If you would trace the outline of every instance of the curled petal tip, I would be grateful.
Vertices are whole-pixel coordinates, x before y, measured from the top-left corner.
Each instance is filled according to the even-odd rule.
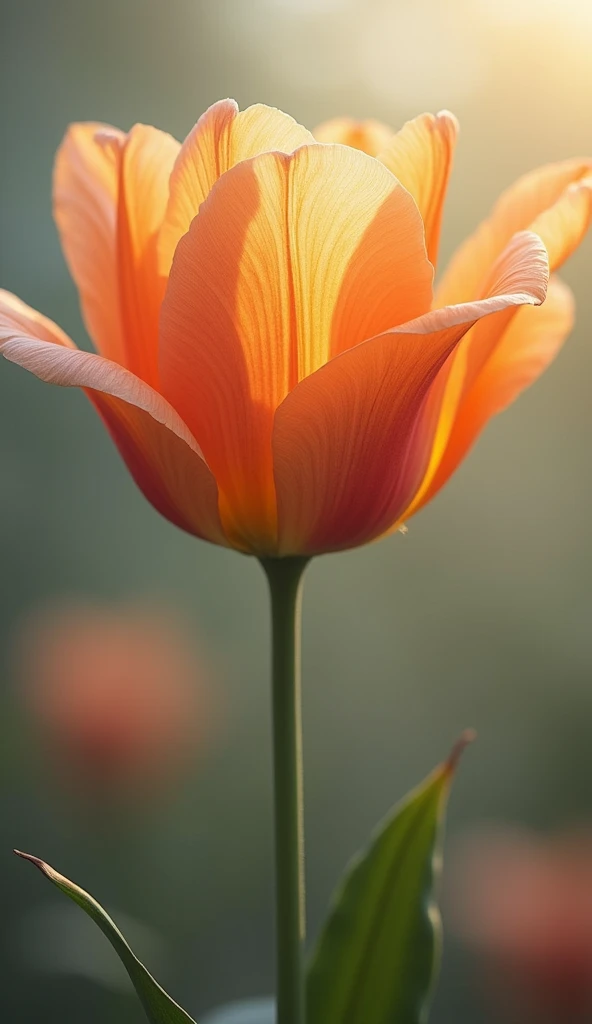
[[[526,230],[516,232],[493,265],[484,294],[514,295],[514,304],[525,305],[540,305],[545,300],[550,273],[548,252],[543,240],[535,231]]]
[[[450,129],[455,135],[459,133],[460,129],[460,124],[458,118],[448,109],[444,108],[436,113],[435,118],[437,122],[446,122]]]
[[[94,133],[93,139],[101,144],[105,143],[109,144],[114,142],[118,142],[121,140],[122,134],[119,130],[105,125],[106,126],[99,127]]]
[[[476,740],[477,734],[473,728],[465,729],[454,745],[450,755],[443,767],[445,775],[452,777],[466,748]]]

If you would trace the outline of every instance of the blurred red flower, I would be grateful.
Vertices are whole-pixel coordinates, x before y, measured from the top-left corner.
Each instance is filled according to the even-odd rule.
[[[171,614],[156,607],[133,603],[119,606],[100,606],[79,602],[71,605],[53,606],[33,613],[22,625],[15,646],[15,671],[28,707],[57,768],[68,787],[115,797],[152,793],[177,773],[204,733],[204,672],[184,631]]]
[[[555,1024],[581,1024],[592,1021],[592,832],[576,831],[545,839],[523,832],[500,829],[476,834],[464,841],[451,874],[452,897],[450,915],[459,932],[483,953],[494,982],[493,990],[502,1003],[506,1020],[547,1022]]]

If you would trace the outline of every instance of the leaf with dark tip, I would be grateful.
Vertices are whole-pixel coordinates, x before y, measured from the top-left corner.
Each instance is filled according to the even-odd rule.
[[[307,980],[307,1024],[425,1024],[440,954],[440,919],[434,896],[434,885],[439,872],[443,821],[450,785],[461,752],[473,736],[468,733],[463,736],[448,759],[400,803],[376,831],[367,850],[354,861],[339,888],[312,957]]]
[[[18,856],[33,863],[52,883],[86,912],[102,931],[116,951],[128,974],[151,1024],[195,1024],[194,1020],[164,991],[134,954],[127,942],[113,921],[93,897],[38,858],[19,851],[14,851]]]

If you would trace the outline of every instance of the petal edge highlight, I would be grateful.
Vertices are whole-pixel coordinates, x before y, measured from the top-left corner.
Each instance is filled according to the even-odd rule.
[[[572,329],[575,315],[575,302],[571,290],[558,277],[551,277],[544,305],[519,309],[460,402],[451,423],[447,439],[438,456],[436,465],[423,484],[406,516],[414,514],[430,501],[446,483],[471,448],[490,419],[509,406],[517,396],[538,378],[555,358]]]
[[[218,544],[229,544],[219,521],[216,483],[193,437],[174,409],[153,389],[129,371],[104,357],[81,351],[51,322],[8,293],[0,293],[0,352],[6,359],[23,367],[42,380],[66,387],[80,387],[85,391],[102,418],[138,486],[158,511],[184,530]]]
[[[442,364],[476,320],[518,305],[539,303],[544,296],[546,281],[546,252],[538,236],[525,232],[511,252],[514,271],[502,263],[498,280],[492,283],[492,294],[480,301],[437,310],[367,341],[338,356],[298,385],[277,410],[274,426],[274,469],[278,500],[279,549],[282,554],[303,553],[311,554],[356,546],[380,536],[402,517],[421,483],[428,463],[436,424],[425,400]],[[510,282],[516,290],[512,293],[500,291]]]
[[[424,114],[406,123],[402,128],[376,156],[395,176],[414,197],[424,221],[428,258],[436,267],[444,204],[459,127],[456,118],[449,111],[442,111],[436,115]]]
[[[566,191],[573,185],[582,185],[592,173],[592,160],[574,159],[544,166],[524,175],[502,193],[490,214],[460,246],[453,255],[436,289],[435,303],[440,306],[469,300],[481,294],[483,281],[491,266],[516,232],[529,229],[541,234],[543,241],[547,241],[544,233],[548,230],[555,232],[562,219],[568,216],[568,233],[576,245],[578,231],[573,222],[569,223],[569,217],[588,216],[585,209],[585,196],[565,198]],[[557,269],[558,264],[552,251],[550,266],[551,270]],[[557,244],[557,236],[553,234],[552,250]],[[551,213],[556,204],[560,204],[559,212]],[[563,247],[558,246],[560,255]]]
[[[234,100],[226,99],[213,104],[200,118],[183,143],[171,174],[169,201],[159,241],[161,271],[168,274],[176,247],[180,239],[188,230],[191,222],[220,176],[238,163],[265,152],[274,151],[290,153],[300,145],[314,143],[313,135],[290,116],[275,108],[256,103],[241,112]]]
[[[96,349],[105,356],[123,364],[125,360],[125,349],[118,298],[116,251],[118,172],[114,151],[97,144],[97,133],[107,133],[122,145],[125,134],[109,125],[90,122],[71,124],[56,154],[53,175],[53,211],[67,265],[78,290],[84,323]]]

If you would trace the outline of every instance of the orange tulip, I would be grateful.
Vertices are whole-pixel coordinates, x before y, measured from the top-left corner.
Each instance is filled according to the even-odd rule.
[[[203,660],[198,659],[182,628],[168,612],[137,603],[103,607],[79,602],[48,607],[29,616],[22,624],[14,649],[15,672],[39,731],[66,784],[82,791],[85,796],[115,799],[145,794],[151,796],[183,768],[192,748],[203,739],[205,720],[210,727],[213,715],[206,696],[207,682]]]
[[[584,1024],[592,1019],[592,838],[588,830],[575,830],[544,839],[522,832],[501,828],[471,835],[462,844],[451,877],[449,897],[451,919],[459,932],[482,953],[492,987],[486,997],[498,1000],[505,1011],[502,1019],[570,1024]]]
[[[580,241],[591,217],[590,162],[574,161],[545,168],[517,184],[455,257],[434,298],[432,284],[443,202],[457,126],[451,115],[422,116],[391,136],[379,159],[348,146],[316,143],[312,135],[282,112],[258,105],[239,113],[234,103],[224,100],[207,110],[182,145],[153,128],[137,125],[127,134],[96,124],[73,125],[58,153],[54,181],[55,214],[68,264],[79,289],[85,321],[100,355],[79,351],[59,328],[6,292],[0,295],[0,338],[4,355],[49,382],[86,389],[141,489],[160,512],[193,535],[258,555],[309,554],[352,547],[383,535],[424,504],[447,479],[487,419],[507,403],[550,361],[572,325],[572,301],[566,287],[554,282],[543,314],[533,309],[545,299],[549,266],[556,267]]]
[[[392,139],[394,131],[387,126],[378,121],[371,119],[363,121],[357,121],[350,118],[344,117],[330,120],[318,126],[314,131],[314,136],[318,142],[327,143],[338,143],[358,149],[372,156],[376,156]]]

